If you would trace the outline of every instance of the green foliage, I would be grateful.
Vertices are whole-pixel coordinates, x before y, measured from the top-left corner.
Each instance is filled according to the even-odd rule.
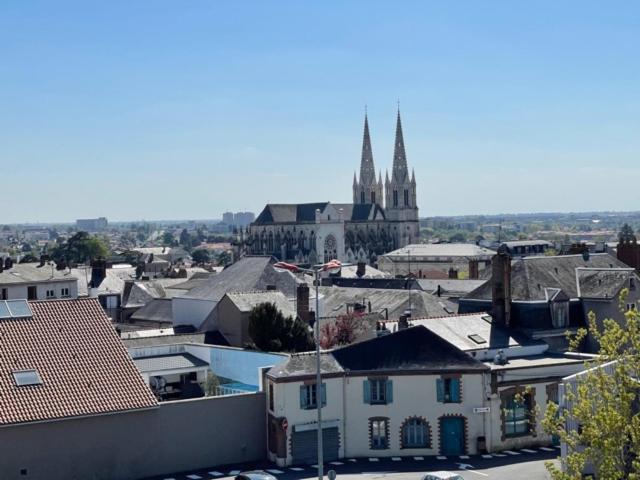
[[[217,260],[218,265],[222,266],[226,266],[232,263],[232,256],[229,251],[224,251],[218,255]]]
[[[284,316],[273,303],[262,303],[253,308],[249,316],[249,335],[258,349],[265,351],[278,352],[282,351],[289,352],[299,352],[313,349],[314,343],[307,325],[300,320]]]
[[[191,255],[194,262],[198,264],[210,263],[210,256],[209,252],[205,249],[198,249],[194,251],[193,251]]]
[[[186,228],[182,230],[180,235],[179,244],[184,247],[187,251],[192,247],[192,239]]]
[[[163,245],[166,246],[174,246],[176,242],[173,233],[169,231],[165,231],[163,234]]]
[[[595,314],[589,313],[589,329],[582,329],[571,340],[572,349],[578,347],[589,334],[599,343],[599,356],[588,364],[586,373],[580,377],[576,387],[565,392],[566,400],[573,405],[572,409],[562,410],[551,402],[547,407],[542,425],[546,432],[557,436],[568,445],[569,453],[564,460],[564,471],[549,463],[547,467],[554,480],[567,480],[580,479],[586,465],[590,465],[598,479],[640,479],[640,461],[637,457],[640,453],[640,408],[638,401],[640,370],[640,317],[635,309],[625,313],[625,321],[623,325],[611,319],[605,319],[601,331],[597,327]],[[581,427],[576,430],[565,430],[566,421],[571,418]],[[614,362],[609,373],[600,367],[609,362]],[[627,292],[623,290],[620,304],[624,304]]]
[[[58,262],[63,260],[67,263],[85,263],[94,259],[107,257],[109,253],[109,249],[105,241],[100,238],[90,235],[86,232],[78,232],[71,237],[65,242],[61,243],[52,250],[51,255],[52,259]]]
[[[219,387],[220,383],[219,378],[212,372],[208,370],[207,374],[204,387],[205,394],[208,396],[216,396],[217,392],[217,388]]]

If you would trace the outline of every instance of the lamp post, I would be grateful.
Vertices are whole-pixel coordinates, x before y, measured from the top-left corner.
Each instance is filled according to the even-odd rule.
[[[321,371],[320,348],[320,335],[319,294],[318,290],[321,272],[334,272],[339,270],[343,265],[339,260],[332,260],[326,263],[312,266],[314,268],[303,268],[294,264],[290,264],[285,262],[276,262],[273,266],[277,269],[290,271],[294,273],[300,273],[314,275],[315,291],[315,323],[314,327],[316,344],[316,380],[315,395],[317,415],[317,458],[318,480],[323,480],[323,440],[322,417],[322,386]]]

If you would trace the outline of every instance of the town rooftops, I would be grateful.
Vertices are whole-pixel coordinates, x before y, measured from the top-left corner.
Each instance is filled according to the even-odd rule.
[[[171,299],[167,298],[155,298],[152,299],[142,307],[134,312],[131,316],[131,320],[140,322],[141,321],[154,322],[164,324],[172,324],[173,322]]]
[[[290,271],[276,271],[272,265],[276,261],[270,256],[246,256],[230,266],[218,274],[208,278],[200,285],[190,290],[179,298],[201,299],[217,302],[228,292],[236,292],[262,290],[266,290],[269,285],[273,285],[288,296],[294,296],[296,287],[301,282]]]
[[[4,269],[0,274],[0,285],[33,283],[57,282],[62,281],[75,282],[78,280],[67,270],[57,270],[55,265],[46,264],[40,267],[40,263],[23,263],[25,264],[14,263],[10,269]]]
[[[569,297],[573,299],[578,298],[576,279],[576,269],[581,268],[616,269],[628,269],[627,265],[607,253],[602,254],[549,256],[539,256],[523,257],[512,261],[511,276],[511,293],[513,301],[547,301],[547,295],[544,289],[553,288],[560,289]],[[460,300],[478,300],[491,301],[492,293],[492,285],[489,281]],[[610,288],[606,283],[599,286],[594,285],[590,292],[594,295],[600,295]]]
[[[462,371],[481,372],[489,369],[485,366],[423,326],[416,326],[383,336],[321,353],[321,370],[324,375],[353,375],[374,373],[399,374],[438,372],[458,372]],[[283,381],[312,377],[315,373],[315,353],[304,353],[293,355],[282,363],[273,367],[268,373],[269,377]]]
[[[117,335],[97,299],[72,299],[28,302],[34,316],[26,318],[0,319],[0,425],[8,425],[128,411],[155,407],[157,402]],[[20,385],[20,372],[27,372],[27,385]]]
[[[578,268],[576,272],[576,276],[578,295],[582,298],[608,300],[617,300],[622,289],[625,288],[636,287],[638,283],[638,277],[633,268],[623,268],[615,269],[607,268],[603,269],[593,268]]]
[[[467,259],[489,260],[495,255],[495,251],[474,244],[460,243],[444,243],[440,244],[411,244],[383,255],[387,259],[398,261],[406,261],[410,260],[415,261],[451,261],[460,257]]]
[[[249,292],[227,293],[226,295],[239,311],[245,313],[249,312],[256,306],[263,303],[268,303],[275,304],[276,308],[286,317],[295,317],[296,313],[291,302],[287,300],[283,293],[279,291],[259,291],[257,292]]]

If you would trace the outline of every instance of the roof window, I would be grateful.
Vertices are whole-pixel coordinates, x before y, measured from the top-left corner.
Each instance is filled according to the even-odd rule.
[[[481,336],[477,334],[471,334],[467,336],[474,342],[477,344],[480,344],[487,343],[485,339]]]
[[[26,300],[8,300],[6,301],[0,301],[0,319],[13,318],[21,318],[32,317],[33,315],[29,306]]]
[[[40,385],[43,383],[41,378],[37,371],[33,369],[28,370],[14,371],[13,374],[17,386],[25,386]]]

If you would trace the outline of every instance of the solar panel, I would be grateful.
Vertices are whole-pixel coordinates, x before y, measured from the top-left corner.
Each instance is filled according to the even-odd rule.
[[[6,302],[7,306],[10,313],[11,317],[16,318],[28,317],[32,317],[33,315],[27,301],[25,300],[10,300]]]
[[[11,313],[5,301],[0,301],[0,319],[5,318],[11,318]]]

